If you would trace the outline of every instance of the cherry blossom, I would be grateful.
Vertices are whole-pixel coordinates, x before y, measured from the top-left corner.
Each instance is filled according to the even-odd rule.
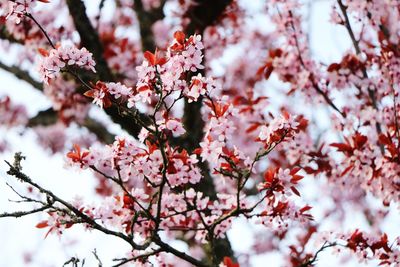
[[[56,49],[52,49],[49,51],[42,50],[42,52],[44,57],[39,65],[39,73],[41,74],[41,78],[45,81],[46,84],[49,84],[50,80],[56,78],[57,74],[62,70],[68,66],[75,66],[87,69],[96,72],[95,67],[94,69],[95,63],[93,59],[92,60],[92,55],[87,49],[83,48],[79,49],[75,47],[71,46],[61,46]]]

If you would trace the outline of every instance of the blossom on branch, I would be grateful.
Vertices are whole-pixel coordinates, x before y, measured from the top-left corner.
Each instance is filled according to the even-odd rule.
[[[56,78],[59,73],[63,70],[69,70],[68,67],[75,67],[82,68],[87,70],[91,70],[92,72],[96,72],[95,68],[95,63],[90,52],[85,48],[78,49],[74,46],[68,46],[59,46],[58,48],[48,51],[40,49],[43,58],[40,62],[39,67],[39,72],[42,78],[46,84],[49,84],[50,80]]]

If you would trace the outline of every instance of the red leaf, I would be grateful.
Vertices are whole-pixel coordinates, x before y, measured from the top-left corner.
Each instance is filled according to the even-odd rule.
[[[202,150],[202,148],[196,148],[193,152],[194,154],[199,155],[201,154]]]
[[[37,228],[41,228],[39,229],[44,228],[45,228],[49,226],[48,223],[47,219],[46,221],[43,221],[37,224],[36,227]]]
[[[392,144],[392,140],[387,136],[383,134],[380,134],[379,137],[379,142],[385,145],[390,145]]]
[[[46,50],[42,48],[38,48],[38,51],[42,56],[47,57],[49,56],[49,52]]]
[[[343,176],[347,173],[352,169],[354,168],[354,164],[352,164],[346,168],[341,174],[340,176]]]
[[[156,62],[156,56],[152,53],[150,51],[146,51],[144,54],[145,59],[152,65],[154,66]]]
[[[300,197],[301,196],[299,191],[293,186],[290,187],[290,188],[293,192],[294,193],[298,196]]]
[[[181,31],[176,31],[174,34],[174,38],[176,39],[178,43],[183,44],[185,41],[185,33],[184,33]]]
[[[331,143],[333,144],[329,144],[331,145],[329,146],[336,147],[338,151],[343,152],[347,152],[351,153],[353,152],[353,148],[349,145],[344,143]]]
[[[225,266],[226,264],[226,267],[239,267],[241,266],[237,263],[233,263],[232,259],[229,257],[224,257],[223,262]]]
[[[254,131],[258,128],[260,124],[259,123],[255,123],[253,124],[249,127],[246,129],[246,133],[250,133]]]
[[[299,210],[301,211],[299,212],[303,213],[307,211],[312,209],[312,207],[308,205],[305,206]]]

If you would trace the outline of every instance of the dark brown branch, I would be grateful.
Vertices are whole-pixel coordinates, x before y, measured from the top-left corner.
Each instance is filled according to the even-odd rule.
[[[23,41],[16,39],[8,32],[5,26],[6,25],[2,25],[0,29],[0,39],[9,41],[10,43],[17,44],[23,44]]]
[[[0,63],[0,68],[15,75],[18,79],[22,80],[33,86],[35,88],[41,91],[43,90],[43,84],[37,81],[30,76],[28,72],[23,70],[16,66],[8,66],[1,62]]]
[[[188,11],[187,15],[190,19],[190,23],[186,28],[186,32],[189,34],[197,33],[202,34],[207,27],[215,23],[221,15],[228,5],[232,3],[232,0],[195,0],[192,6]]]
[[[305,267],[314,266],[314,264],[317,260],[319,254],[326,249],[332,247],[339,245],[340,244],[334,243],[330,243],[326,241],[316,252],[313,257],[299,266],[300,267]]]
[[[356,40],[355,35],[350,22],[347,12],[347,7],[344,6],[341,0],[337,0],[338,3],[342,13],[345,19],[345,23],[344,24],[348,32],[351,39],[357,55],[361,55],[361,51],[358,40]],[[375,95],[375,91],[374,91],[369,88],[368,89],[368,93],[371,100],[374,108],[377,109],[377,104]],[[368,75],[366,69],[364,65],[362,65],[362,71],[364,79],[368,79]],[[380,126],[379,124],[379,128],[380,130]]]
[[[86,13],[86,8],[84,3],[80,0],[67,0],[66,2],[71,16],[74,22],[75,27],[79,34],[81,39],[81,44],[91,52],[96,62],[96,69],[98,73],[99,77],[102,81],[113,81],[114,79],[110,69],[103,55],[104,50],[98,34],[92,25]]]
[[[196,33],[203,34],[204,30],[209,26],[215,24],[226,8],[233,0],[205,0],[201,1],[197,0],[186,15],[191,19],[185,30],[188,35]],[[201,98],[196,102],[189,103],[186,99],[184,109],[183,124],[187,132],[184,137],[180,140],[179,144],[190,152],[197,148],[203,137],[204,123],[201,116],[202,98]],[[221,262],[224,256],[228,256],[234,259],[234,254],[229,241],[226,237],[222,239],[213,239],[212,251],[207,251],[207,257],[215,260]],[[203,177],[203,181],[198,185],[196,185],[197,189],[204,193],[212,199],[216,199],[216,193],[212,177],[207,162],[200,162],[199,164]],[[206,74],[203,71],[202,75]],[[197,73],[192,74],[196,75]]]
[[[45,37],[46,39],[53,49],[57,49],[56,48],[54,44],[51,39],[47,33],[41,25],[30,13],[26,13],[25,16],[31,19],[39,28],[42,33]]]
[[[195,33],[203,34],[203,33],[207,26],[214,24],[226,8],[233,0],[209,0],[197,1],[199,0],[193,2],[192,8],[188,11],[187,16],[191,19],[185,30],[188,35],[191,35]],[[203,137],[203,133],[204,123],[201,117],[202,98],[201,98],[196,102],[188,103],[187,99],[185,102],[183,122],[185,128],[187,132],[182,144],[187,150],[191,151],[196,148]],[[202,70],[201,74],[204,76],[205,73]],[[193,73],[195,76],[197,73]]]
[[[86,8],[84,4],[81,0],[67,0],[67,5],[81,39],[82,46],[86,47],[89,51],[93,53],[93,56],[96,62],[96,68],[100,80],[105,81],[113,81],[114,78],[103,56],[103,46],[97,32],[93,27],[86,13]],[[116,105],[114,105],[104,111],[111,117],[114,122],[118,124],[132,136],[137,137],[142,127],[141,125],[137,124],[133,118],[122,114]],[[142,121],[148,121],[146,115],[138,113],[138,115]]]
[[[112,143],[115,139],[115,135],[111,134],[103,124],[88,116],[80,126],[87,128],[91,132],[96,135],[99,141],[104,142],[102,143],[108,144]],[[55,124],[58,120],[58,113],[51,108],[41,111],[35,116],[30,119],[28,123],[28,127],[43,126],[47,126]]]
[[[44,211],[51,208],[53,206],[49,205],[46,205],[39,208],[27,211],[21,211],[9,213],[4,213],[0,214],[0,218],[11,217],[17,218],[33,214]]]
[[[190,19],[190,23],[185,30],[188,35],[191,35],[195,33],[203,34],[206,27],[215,23],[232,0],[204,0],[202,1],[194,1],[192,8],[188,11],[187,15]],[[201,117],[202,98],[201,98],[196,102],[189,103],[186,99],[184,111],[183,123],[187,133],[182,141],[182,146],[191,151],[196,148],[203,138],[203,133],[204,123]],[[200,73],[204,76],[204,70]],[[193,73],[195,76],[197,73]]]
[[[20,181],[28,184],[39,191],[41,193],[52,199],[56,202],[60,203],[73,213],[84,222],[91,226],[92,228],[102,232],[108,235],[112,235],[120,238],[129,243],[133,247],[135,247],[131,239],[127,236],[122,233],[113,231],[102,226],[96,222],[96,221],[85,214],[71,204],[57,196],[55,194],[36,183],[29,177],[21,171],[21,168],[16,167],[17,165],[14,163],[12,166],[9,162],[5,161],[9,167],[9,169],[7,172],[8,175],[13,176],[20,180]]]
[[[134,0],[134,6],[139,24],[139,28],[141,37],[142,51],[149,51],[153,52],[156,48],[156,47],[152,30],[152,26],[156,21],[164,18],[164,14],[163,10],[166,0],[161,1],[160,6],[156,8],[146,11],[143,6],[142,0]]]
[[[163,251],[170,253],[194,265],[195,266],[202,267],[206,267],[209,266],[195,259],[183,252],[177,250],[168,244],[162,241],[160,237],[159,236],[155,236],[154,238],[154,242],[161,248],[163,249]]]
[[[118,267],[130,262],[138,260],[144,260],[148,258],[149,257],[156,255],[162,251],[161,249],[157,249],[152,251],[151,252],[136,256],[131,258],[115,259],[113,260],[116,261],[121,261],[117,264],[112,266],[113,267]]]

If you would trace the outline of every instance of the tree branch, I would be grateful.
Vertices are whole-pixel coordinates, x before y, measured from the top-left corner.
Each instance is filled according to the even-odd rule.
[[[0,68],[15,75],[18,79],[22,80],[33,86],[35,88],[41,91],[43,91],[43,84],[39,82],[32,78],[28,72],[23,70],[16,66],[8,66],[1,62],[0,63]]]
[[[152,26],[156,21],[164,18],[164,14],[163,10],[166,0],[162,0],[159,7],[146,11],[143,6],[142,0],[134,0],[134,8],[136,12],[137,18],[139,22],[139,28],[141,37],[142,51],[149,51],[153,52],[156,48],[156,47],[152,30]]]
[[[81,39],[81,44],[91,52],[96,62],[96,69],[98,73],[99,77],[102,81],[113,81],[114,79],[110,69],[103,55],[104,50],[98,34],[92,25],[86,13],[86,8],[84,3],[80,0],[67,0],[66,2],[71,16],[74,22],[75,27],[79,34]]]
[[[215,23],[232,0],[205,0],[201,1],[197,0],[187,14],[191,20],[185,30],[188,35],[196,33],[202,34],[207,27]],[[183,124],[186,130],[186,134],[180,141],[180,145],[185,148],[190,152],[194,150],[198,146],[202,139],[204,134],[204,122],[201,116],[202,100],[201,98],[196,102],[189,103],[186,98],[184,109]],[[222,239],[213,240],[212,252],[207,250],[207,257],[215,260],[221,262],[226,255],[234,259],[234,254],[229,241],[226,237]],[[216,199],[216,193],[212,177],[207,162],[200,162],[199,165],[203,176],[203,180],[200,184],[196,185],[197,189],[204,193],[212,199]],[[205,75],[204,70],[200,74]],[[198,75],[196,73],[192,75]]]
[[[9,213],[4,213],[0,214],[0,218],[11,217],[17,218],[25,216],[36,213],[43,211],[44,211],[51,208],[53,206],[49,205],[46,205],[39,208],[27,211],[21,211]]]

